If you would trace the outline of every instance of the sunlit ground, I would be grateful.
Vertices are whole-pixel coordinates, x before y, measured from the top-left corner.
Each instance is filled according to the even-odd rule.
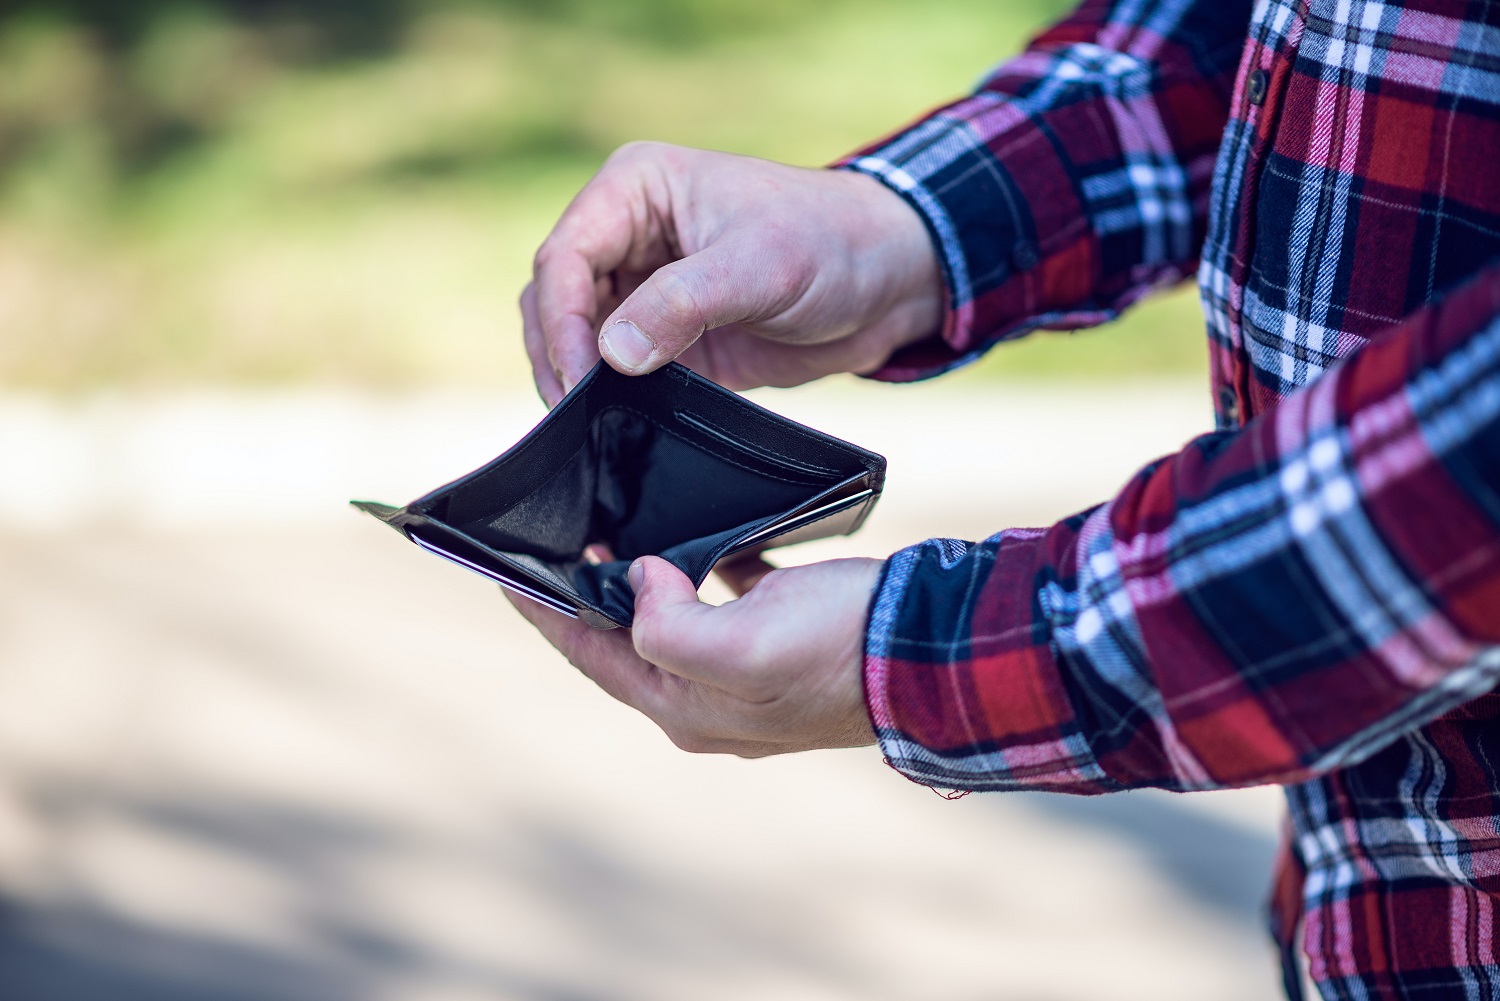
[[[538,420],[513,307],[535,248],[572,194],[617,144],[645,137],[821,165],[955,95],[1067,5],[1059,0],[827,0],[469,0],[108,3],[19,0],[0,11],[0,991],[3,1001],[419,1000],[424,1001],[1099,1001],[1252,1001],[1277,995],[1259,915],[1278,809],[1274,790],[1187,797],[1148,793],[1092,799],[978,795],[952,803],[900,779],[869,749],[754,762],[688,756],[566,667],[488,585],[430,557],[344,504],[352,496],[401,503],[494,456]],[[759,397],[769,405],[890,457],[882,506],[861,534],[786,552],[788,561],[887,552],[933,534],[978,538],[1008,525],[1045,523],[1106,497],[1135,468],[1208,427],[1202,326],[1191,289],[1176,289],[1107,332],[1038,336],[938,383],[901,389],[849,382]],[[307,23],[255,19],[264,11],[302,12]]]
[[[454,394],[388,397],[309,391],[277,397],[213,394],[69,405],[12,398],[0,406],[0,468],[25,474],[0,502],[0,632],[0,992],[7,1000],[267,998],[514,999],[824,999],[1092,1001],[1102,998],[1248,1001],[1276,997],[1274,964],[1258,922],[1279,806],[1273,790],[1185,797],[1146,793],[1085,800],[1040,796],[974,796],[951,803],[896,776],[869,749],[752,762],[679,753],[643,718],[608,700],[541,643],[489,584],[429,556],[342,504],[351,495],[401,502],[493,455],[541,414],[535,401]],[[975,536],[1005,525],[1043,523],[1104,495],[1137,465],[1207,426],[1205,393],[1194,381],[1084,390],[965,380],[903,389],[851,384],[760,397],[778,409],[889,455],[889,491],[865,532],[784,552],[786,560],[887,552],[933,532]]]

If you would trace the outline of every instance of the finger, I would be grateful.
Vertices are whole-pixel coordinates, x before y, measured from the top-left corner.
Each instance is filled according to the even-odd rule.
[[[739,324],[712,329],[677,360],[725,387],[737,391],[766,386],[786,387],[803,384],[836,372],[871,373],[885,363],[897,345],[877,326],[860,331],[861,336],[851,336],[828,342],[812,343],[785,343],[771,340]]]
[[[549,367],[555,372],[564,392],[580,381],[598,359],[595,326],[598,306],[593,266],[589,260],[573,249],[563,249],[539,260],[534,275],[537,292],[537,306]]]
[[[765,576],[777,568],[757,553],[745,553],[725,558],[715,566],[714,571],[737,596],[742,596],[752,588]]]
[[[513,606],[582,673],[612,697],[644,714],[660,727],[678,746],[691,750],[759,756],[745,749],[762,746],[752,739],[748,741],[730,694],[665,672],[639,657],[625,631],[599,632],[532,600],[504,591]]]
[[[708,329],[733,323],[754,322],[786,311],[804,293],[811,278],[787,269],[772,240],[728,237],[712,244],[699,252],[655,270],[604,322],[599,339],[600,354],[614,367],[626,375],[650,372],[680,355]]]
[[[630,637],[620,630],[597,631],[581,622],[527,598],[502,589],[513,607],[529,622],[571,663],[609,695],[654,719],[662,712],[662,689],[660,672],[636,655]]]
[[[644,180],[634,160],[628,157],[621,160],[613,159],[573,200],[537,253],[533,270],[538,312],[550,362],[565,390],[576,384],[598,359],[596,326],[600,313],[601,280],[640,250],[635,244],[652,242],[637,233],[639,217],[651,215],[641,210],[646,199]]]
[[[555,406],[564,394],[560,378],[554,370],[547,352],[545,339],[536,305],[536,289],[534,283],[528,283],[521,296],[520,303],[523,325],[523,343],[532,366],[535,385],[540,396],[549,409]]]
[[[618,307],[623,297],[617,290],[618,286],[617,279],[618,271],[601,276],[596,279],[595,286],[596,315],[606,315]]]
[[[701,683],[744,698],[756,698],[754,683],[748,683],[742,668],[744,663],[743,639],[731,628],[736,618],[727,606],[717,608],[700,601],[691,580],[671,563],[656,557],[643,557],[631,566],[630,581],[635,594],[635,609],[631,635],[638,656],[678,677]]]
[[[593,543],[584,547],[582,554],[583,561],[592,565],[598,565],[615,561],[612,550],[606,543]]]

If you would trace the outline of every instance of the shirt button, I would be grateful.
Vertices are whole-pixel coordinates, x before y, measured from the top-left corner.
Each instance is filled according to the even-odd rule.
[[[1226,385],[1220,387],[1218,394],[1221,414],[1230,424],[1238,424],[1240,419],[1239,407],[1236,393],[1231,386]]]
[[[1036,266],[1039,262],[1039,256],[1038,249],[1035,244],[1028,240],[1023,239],[1015,244],[1011,252],[1010,259],[1012,264],[1017,271],[1026,271]]]
[[[1268,75],[1264,69],[1258,68],[1251,72],[1247,80],[1246,93],[1249,103],[1254,106],[1259,106],[1263,104],[1267,95],[1268,81]]]

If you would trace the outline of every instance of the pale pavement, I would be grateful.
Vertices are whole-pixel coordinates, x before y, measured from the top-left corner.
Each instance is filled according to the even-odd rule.
[[[1036,795],[972,796],[952,803],[895,775],[871,749],[752,761],[681,754],[645,720],[594,690],[534,636],[491,586],[429,556],[342,504],[354,495],[400,503],[494,455],[541,414],[538,404],[429,396],[394,401],[325,393],[98,400],[0,398],[0,675],[0,1000],[292,999],[619,1001],[1097,1001],[1257,1001],[1276,997],[1276,970],[1258,918],[1280,807],[1275,789],[1193,796],[1143,793],[1084,800]],[[889,492],[865,533],[784,553],[789,562],[847,553],[879,555],[933,533],[979,536],[1007,525],[1048,521],[1104,496],[1134,468],[1208,426],[1203,388],[1171,384],[1121,390],[937,384],[903,389],[851,385],[759,397],[770,406],[890,456]]]

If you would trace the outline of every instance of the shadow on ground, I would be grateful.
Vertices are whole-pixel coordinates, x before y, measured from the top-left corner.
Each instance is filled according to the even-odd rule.
[[[53,784],[29,801],[63,847],[47,864],[49,890],[35,899],[0,897],[0,997],[7,1001],[338,1001],[379,997],[490,998],[523,1001],[616,1001],[624,995],[598,992],[613,966],[673,970],[713,979],[760,962],[796,972],[812,982],[858,984],[867,998],[890,997],[864,974],[784,923],[762,900],[741,900],[723,888],[655,870],[612,846],[606,831],[591,837],[543,816],[508,816],[483,844],[455,843],[337,814],[192,789],[175,796]],[[225,912],[260,910],[258,920],[226,933],[121,912],[66,848],[79,829],[101,823],[190,856],[215,855],[277,887],[288,907],[269,914],[265,900],[220,902]],[[576,955],[572,964],[531,963],[512,949],[449,948],[441,934],[418,936],[390,921],[362,884],[361,874],[389,864],[463,872],[489,894],[529,901],[531,921],[561,923]],[[277,928],[273,941],[256,934],[268,917]],[[149,878],[180,880],[184,876],[163,866]],[[523,929],[495,927],[496,940],[519,936]],[[540,965],[557,976],[538,976],[529,969]]]
[[[1053,820],[1106,834],[1146,862],[1169,884],[1199,908],[1232,922],[1261,926],[1277,844],[1269,835],[1189,805],[1183,795],[1152,790],[1097,797],[1078,797],[1038,794],[1028,796],[1028,806]]]
[[[355,874],[364,861],[473,854],[455,861],[499,894],[516,891],[574,917],[581,964],[619,961],[699,972],[709,978],[758,961],[800,971],[812,982],[859,984],[864,997],[887,997],[889,992],[780,924],[761,901],[744,901],[715,887],[678,882],[613,850],[606,838],[583,837],[544,818],[507,818],[505,833],[484,847],[448,845],[344,817],[189,790],[179,797],[51,785],[31,803],[66,844],[68,830],[102,817],[165,843],[222,854],[271,878],[296,906],[278,919],[290,934],[281,942],[232,937],[118,913],[73,870],[65,852],[53,857],[55,890],[40,901],[0,900],[0,983],[5,1001],[252,1001],[311,1001],[382,996],[394,985],[414,985],[423,996],[489,997],[535,1001],[607,1001],[597,991],[598,969],[578,983],[540,979],[503,959],[462,954],[393,930],[366,906]],[[1274,845],[1270,838],[1163,794],[1139,793],[1088,799],[1028,795],[1027,806],[1059,824],[1107,835],[1111,843],[1144,860],[1195,908],[1249,929],[1257,924]],[[588,955],[603,941],[617,957]],[[155,878],[182,878],[167,868]]]

